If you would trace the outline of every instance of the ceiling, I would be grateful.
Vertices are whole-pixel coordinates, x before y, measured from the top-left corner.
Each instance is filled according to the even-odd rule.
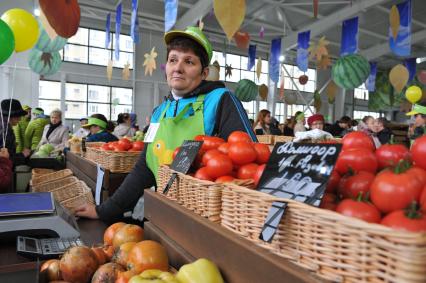
[[[290,61],[294,60],[295,48],[298,32],[311,30],[311,40],[318,39],[323,35],[330,41],[329,50],[333,57],[338,57],[340,48],[341,24],[343,20],[359,15],[359,48],[361,53],[371,60],[377,61],[381,67],[391,67],[402,60],[389,52],[388,43],[389,11],[392,5],[403,1],[383,0],[319,0],[319,10],[317,20],[313,16],[312,0],[246,0],[246,15],[241,30],[248,32],[251,36],[251,42],[257,44],[258,50],[268,53],[271,39],[279,37],[283,37],[283,45],[286,50],[286,58]],[[212,12],[212,0],[179,0],[177,27],[182,28],[188,25],[194,25],[198,19],[202,18],[205,26],[204,30],[217,48],[223,47],[226,41],[225,35]],[[426,21],[424,16],[426,12],[426,0],[412,0],[412,57],[426,57]],[[162,32],[164,28],[164,0],[139,0],[139,21],[141,27]],[[79,0],[83,18],[105,21],[107,12],[114,12],[117,4],[121,0]],[[128,23],[130,19],[130,0],[123,0],[123,21]],[[260,39],[259,32],[262,26],[265,31],[264,37]]]

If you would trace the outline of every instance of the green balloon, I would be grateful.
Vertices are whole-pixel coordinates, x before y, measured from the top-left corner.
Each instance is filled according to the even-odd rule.
[[[13,33],[9,26],[2,20],[0,18],[0,65],[4,63],[12,54],[14,50],[15,46],[15,42]]]

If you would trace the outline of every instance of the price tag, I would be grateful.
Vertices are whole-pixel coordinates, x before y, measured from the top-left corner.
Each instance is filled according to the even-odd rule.
[[[203,141],[193,141],[185,140],[181,146],[179,151],[176,156],[171,165],[171,169],[180,173],[187,174],[199,151],[202,146]],[[173,173],[166,186],[163,190],[163,193],[166,194],[170,188],[177,176],[177,174]]]
[[[144,142],[146,143],[150,143],[154,141],[155,137],[160,125],[160,123],[150,123],[150,125],[144,138]]]
[[[274,148],[264,172],[259,182],[259,191],[264,192],[277,197],[295,200],[301,202],[316,206],[318,207],[325,192],[325,188],[335,164],[342,145],[340,144],[318,144],[296,143],[289,142],[287,143],[277,143]],[[259,239],[269,242],[271,241],[285,212],[287,204],[282,202],[273,202],[265,222]]]
[[[96,205],[100,205],[101,199],[101,195],[103,184],[104,177],[105,171],[98,163],[97,165],[97,177],[95,195],[95,199]]]

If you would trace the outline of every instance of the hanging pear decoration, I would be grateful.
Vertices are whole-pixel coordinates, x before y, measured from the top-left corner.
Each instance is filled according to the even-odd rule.
[[[268,87],[264,84],[263,84],[259,86],[259,95],[263,101],[266,101],[267,100],[268,92]]]
[[[337,85],[332,81],[328,84],[328,85],[325,91],[327,95],[328,101],[331,104],[333,104],[335,100],[335,97],[337,93],[338,89]]]
[[[260,77],[262,66],[262,61],[261,57],[259,57],[256,65],[256,74],[258,81],[260,78]]]
[[[409,73],[406,67],[401,64],[397,64],[399,65],[394,66],[390,72],[389,75],[389,80],[392,85],[399,94],[403,89],[407,83],[409,78]]]
[[[315,90],[313,98],[314,98],[314,106],[317,114],[318,113],[319,113],[321,109],[322,104],[321,97],[321,96],[318,90]]]
[[[239,29],[244,20],[246,9],[246,4],[245,0],[235,0],[231,1],[227,0],[214,0],[213,2],[214,12],[218,22],[224,31],[229,41],[230,41],[234,35]]]

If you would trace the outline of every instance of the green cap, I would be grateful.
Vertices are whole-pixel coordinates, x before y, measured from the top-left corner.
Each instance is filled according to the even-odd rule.
[[[418,104],[414,104],[412,111],[411,111],[405,114],[408,116],[410,116],[420,114],[426,115],[426,106],[423,106]]]
[[[89,117],[88,120],[88,124],[81,126],[84,128],[89,128],[94,125],[98,126],[103,129],[106,129],[107,125],[107,123],[106,122],[102,120],[97,118]]]
[[[168,32],[164,35],[164,39],[167,45],[172,39],[173,39],[177,37],[187,37],[193,39],[203,47],[207,53],[209,62],[210,62],[213,54],[213,52],[211,44],[207,38],[204,34],[198,27],[194,27],[190,26],[185,31],[175,30]]]

